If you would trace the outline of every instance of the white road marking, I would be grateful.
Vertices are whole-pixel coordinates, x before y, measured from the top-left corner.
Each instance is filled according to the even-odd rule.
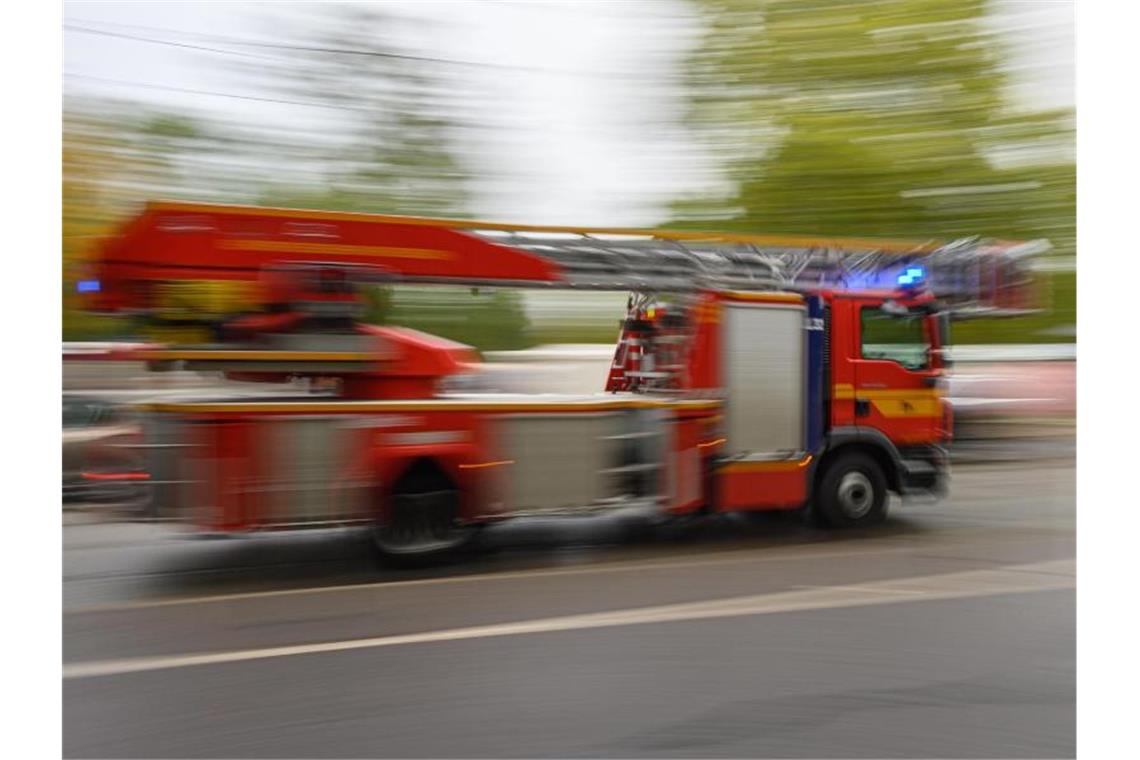
[[[714,600],[537,619],[399,635],[222,652],[209,652],[72,663],[63,665],[63,679],[81,679],[198,666],[396,646],[602,628],[826,609],[974,597],[1075,588],[1075,560],[1059,560],[997,569],[968,571],[868,583],[850,587],[825,587]]]
[[[796,589],[824,589],[841,590],[885,594],[926,595],[927,591],[891,588],[884,586],[873,586],[866,584],[858,585],[832,585],[828,586],[814,585],[805,585],[795,586]]]

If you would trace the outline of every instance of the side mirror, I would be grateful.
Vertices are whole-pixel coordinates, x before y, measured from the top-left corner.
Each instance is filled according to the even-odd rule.
[[[912,312],[905,306],[892,299],[883,302],[880,308],[882,312],[891,316],[902,317],[906,317],[913,316]]]
[[[880,309],[883,313],[893,316],[900,317],[913,317],[923,315],[928,315],[941,313],[940,306],[934,302],[924,302],[909,307],[893,299],[888,299],[881,304]]]
[[[937,365],[942,368],[950,368],[952,364],[949,351],[944,348],[931,348],[928,349],[931,359],[937,359]],[[934,366],[935,362],[931,360],[930,365]]]

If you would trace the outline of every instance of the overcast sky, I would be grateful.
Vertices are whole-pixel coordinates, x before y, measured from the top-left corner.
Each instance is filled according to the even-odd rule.
[[[465,152],[490,169],[509,161],[511,181],[490,180],[477,187],[476,215],[519,221],[605,225],[653,225],[662,221],[665,204],[679,193],[691,192],[715,180],[712,164],[693,148],[680,128],[671,128],[683,105],[679,91],[661,84],[679,71],[700,30],[690,7],[681,0],[626,0],[622,2],[427,2],[388,2],[402,13],[441,21],[434,56],[514,67],[518,70],[473,66],[468,70],[494,101],[481,117],[492,119],[491,128],[471,136]],[[248,99],[259,95],[225,65],[242,59],[192,35],[217,35],[248,39],[271,39],[265,22],[274,16],[307,12],[304,4],[221,2],[65,2],[65,23],[134,36],[180,42],[188,47],[65,30],[64,45],[65,94],[98,93],[202,112],[225,121],[268,127],[284,124],[317,128],[337,114],[310,108]],[[1074,102],[1074,58],[1073,3],[1067,0],[997,0],[993,20],[1013,45],[1016,98],[1035,107],[1071,106]]]

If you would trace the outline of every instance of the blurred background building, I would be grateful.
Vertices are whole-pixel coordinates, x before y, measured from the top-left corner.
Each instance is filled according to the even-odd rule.
[[[93,242],[144,200],[158,197],[417,215],[464,216],[533,223],[681,227],[859,236],[1048,238],[1054,250],[1040,265],[1047,311],[1014,321],[983,320],[956,327],[958,343],[1072,343],[1075,339],[1075,181],[1072,2],[885,0],[867,3],[736,0],[663,0],[659,2],[66,3],[63,186],[65,341],[130,337],[131,325],[80,313],[71,294]],[[407,288],[376,293],[373,319],[394,319],[488,349],[514,349],[548,342],[612,342],[622,296],[449,290],[430,294]]]

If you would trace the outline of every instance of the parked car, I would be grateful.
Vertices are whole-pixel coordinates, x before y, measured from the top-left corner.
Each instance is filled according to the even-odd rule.
[[[62,406],[62,496],[64,501],[77,501],[138,506],[145,499],[147,474],[143,470],[140,456],[130,445],[139,435],[138,423],[128,409],[107,399],[86,395],[64,394]]]

